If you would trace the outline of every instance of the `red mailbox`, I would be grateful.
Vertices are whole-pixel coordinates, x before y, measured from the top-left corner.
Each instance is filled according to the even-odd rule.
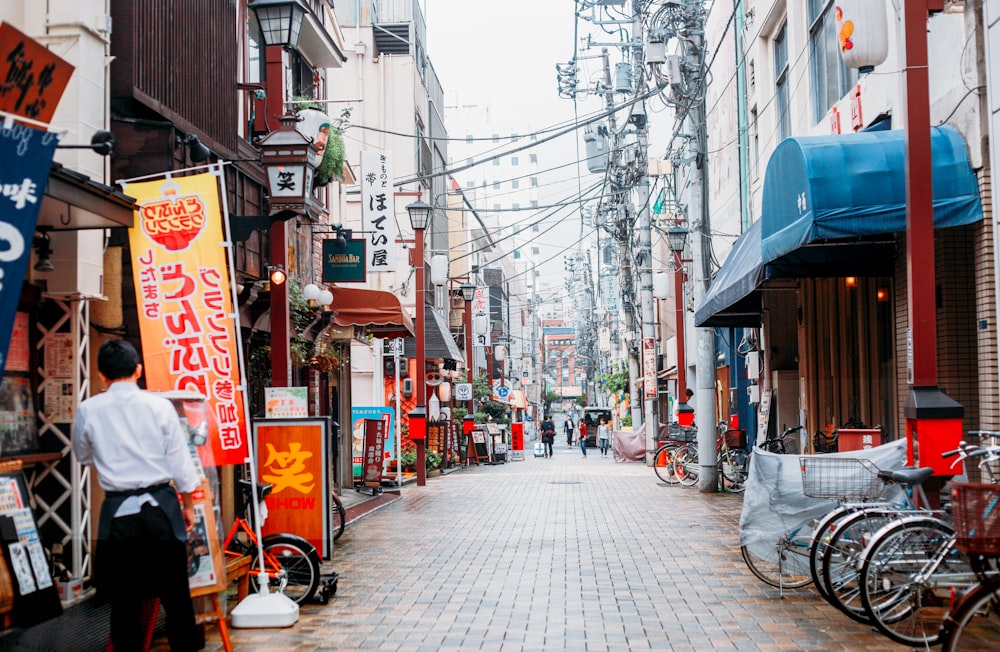
[[[682,426],[692,426],[694,421],[695,413],[694,409],[686,403],[678,404],[677,415],[678,424]]]
[[[943,452],[957,449],[962,439],[962,420],[965,408],[935,388],[911,388],[904,409],[906,420],[907,452],[907,462],[911,465],[934,468],[934,476],[951,476],[961,472],[951,466],[953,460],[941,458]]]

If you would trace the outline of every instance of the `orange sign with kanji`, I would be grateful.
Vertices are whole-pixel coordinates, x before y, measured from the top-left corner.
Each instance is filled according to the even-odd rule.
[[[74,67],[37,42],[10,25],[0,23],[0,110],[13,114],[46,123],[50,122],[73,71]]]
[[[204,462],[218,466],[244,463],[248,454],[247,437],[230,279],[223,233],[218,177],[210,172],[192,176],[129,184],[126,191],[135,198],[138,206],[136,225],[129,231],[146,385],[151,390],[193,390],[206,396],[209,409],[209,439],[213,458]]]

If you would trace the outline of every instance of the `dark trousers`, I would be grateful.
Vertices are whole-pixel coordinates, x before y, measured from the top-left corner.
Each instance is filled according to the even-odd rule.
[[[167,516],[160,508],[146,503],[139,514],[113,519],[108,538],[100,542],[97,561],[99,589],[105,592],[111,603],[111,634],[116,652],[140,651],[143,645],[142,600],[158,597],[165,611],[167,635],[171,650],[185,652],[199,650],[202,646],[197,628],[188,581],[186,544],[178,540]]]

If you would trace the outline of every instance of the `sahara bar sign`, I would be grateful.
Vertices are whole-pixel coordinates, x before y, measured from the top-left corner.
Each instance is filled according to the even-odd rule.
[[[323,282],[366,282],[365,245],[365,240],[348,240],[345,245],[337,246],[337,240],[328,239],[323,241],[322,246],[323,259],[322,278]]]

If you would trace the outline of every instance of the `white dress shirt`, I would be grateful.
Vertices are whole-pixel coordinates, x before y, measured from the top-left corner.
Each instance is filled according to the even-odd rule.
[[[200,485],[200,479],[190,455],[188,444],[175,409],[169,400],[142,390],[134,382],[121,381],[114,383],[103,393],[87,399],[78,406],[72,440],[73,448],[79,463],[96,466],[100,485],[107,491],[128,491],[173,481],[179,493],[190,493]],[[141,495],[136,501],[141,508]]]

